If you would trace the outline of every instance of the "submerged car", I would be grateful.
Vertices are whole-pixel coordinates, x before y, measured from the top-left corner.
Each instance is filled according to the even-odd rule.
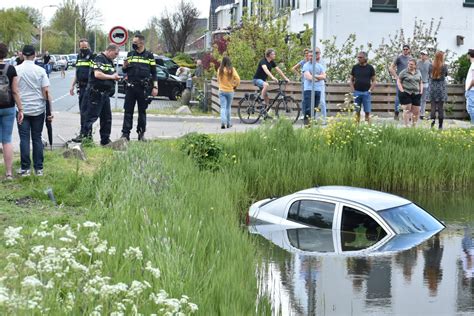
[[[380,242],[384,243],[396,236],[406,234],[419,234],[425,238],[438,232],[446,227],[441,222],[411,201],[395,195],[367,189],[342,186],[324,186],[301,191],[279,198],[266,199],[255,203],[251,206],[247,215],[247,223],[254,231],[260,227],[260,231],[270,229],[266,225],[277,225],[270,230],[285,230],[311,228],[320,230],[317,234],[321,236],[325,234],[332,239],[332,231],[336,231],[341,240],[345,240],[348,246],[357,240],[361,243],[366,243],[367,247],[371,247]],[[361,240],[361,235],[366,240]],[[326,233],[320,231],[325,229]],[[312,230],[302,230],[307,232]]]

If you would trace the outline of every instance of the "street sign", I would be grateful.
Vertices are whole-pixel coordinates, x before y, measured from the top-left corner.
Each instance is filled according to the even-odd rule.
[[[110,42],[119,46],[121,46],[127,42],[128,38],[128,34],[127,29],[121,26],[114,26],[109,32],[109,38]]]

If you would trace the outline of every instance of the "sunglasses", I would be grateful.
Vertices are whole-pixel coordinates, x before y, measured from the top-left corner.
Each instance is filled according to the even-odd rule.
[[[403,50],[410,50],[407,48],[403,48]]]

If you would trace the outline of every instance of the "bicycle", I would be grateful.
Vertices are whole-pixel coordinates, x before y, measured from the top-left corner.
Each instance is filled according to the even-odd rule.
[[[271,118],[268,114],[275,104],[275,115],[277,118],[281,117],[285,117],[294,123],[298,120],[300,112],[300,106],[291,96],[287,96],[284,90],[286,85],[287,81],[280,81],[277,82],[279,86],[278,93],[271,103],[264,107],[263,98],[262,100],[261,93],[262,89],[260,87],[257,93],[246,93],[244,97],[238,102],[238,115],[242,123],[247,124],[253,124],[259,121],[261,117],[267,119]]]

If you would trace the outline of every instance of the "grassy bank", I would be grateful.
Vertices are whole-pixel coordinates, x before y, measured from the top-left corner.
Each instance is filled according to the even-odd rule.
[[[0,284],[0,313],[21,314],[27,310],[55,315],[69,314],[152,313],[163,314],[167,311],[191,313],[197,305],[199,315],[248,315],[269,313],[268,302],[256,307],[257,283],[255,272],[259,256],[254,241],[241,226],[243,215],[252,201],[269,196],[286,194],[316,185],[339,184],[366,187],[388,191],[411,191],[457,190],[471,192],[474,187],[474,130],[452,130],[443,132],[387,127],[357,126],[346,120],[333,121],[327,128],[295,129],[286,121],[242,134],[212,136],[194,135],[178,141],[142,143],[132,143],[127,152],[114,152],[99,148],[88,149],[89,162],[64,161],[57,152],[47,155],[46,176],[41,178],[32,177],[2,184],[0,207],[3,224],[2,231],[7,232],[2,241],[0,265],[2,272]],[[52,188],[60,207],[54,207],[44,192],[48,187]],[[16,231],[6,226],[23,226],[22,231]]]

